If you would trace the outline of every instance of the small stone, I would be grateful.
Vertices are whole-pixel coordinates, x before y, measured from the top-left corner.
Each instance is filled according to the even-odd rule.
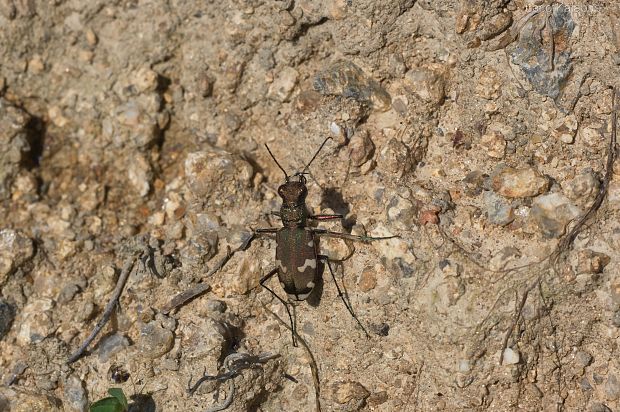
[[[388,401],[389,397],[387,391],[379,391],[381,392],[376,392],[371,394],[367,399],[366,401],[368,405],[372,408],[375,408],[382,404],[383,404]]]
[[[469,373],[471,369],[471,363],[469,359],[462,359],[458,361],[458,371],[461,373]]]
[[[495,192],[505,197],[512,198],[532,197],[545,192],[549,189],[550,184],[549,179],[544,176],[532,168],[515,169],[510,167],[500,167],[492,177],[492,187]]]
[[[39,74],[43,72],[45,68],[45,65],[41,56],[39,55],[35,55],[28,63],[28,71],[34,74]]]
[[[442,71],[437,68],[414,68],[405,73],[405,80],[411,87],[413,92],[423,100],[437,106],[441,105],[445,98],[445,80]]]
[[[331,260],[337,261],[345,259],[351,255],[351,250],[343,239],[331,237],[323,237],[320,242],[321,248],[321,253],[327,256]]]
[[[485,191],[483,195],[484,209],[486,213],[488,221],[493,224],[501,226],[505,226],[513,221],[515,217],[513,208],[510,204],[506,203],[504,199],[493,192],[489,191]]]
[[[521,68],[522,73],[535,91],[545,96],[555,99],[560,95],[567,83],[567,79],[573,71],[574,58],[571,53],[571,46],[573,42],[572,34],[576,26],[571,14],[574,10],[568,7],[552,7],[549,11],[532,16],[523,25],[515,41],[506,49],[513,63]],[[550,35],[541,35],[540,27],[544,27]]]
[[[484,21],[481,28],[477,33],[478,37],[482,40],[489,40],[497,36],[503,32],[511,25],[512,21],[512,13],[508,11],[509,12],[500,13],[493,16],[491,18]]]
[[[98,357],[100,362],[104,363],[109,361],[114,355],[120,352],[126,348],[130,346],[130,342],[126,337],[118,333],[114,333],[116,334],[109,335],[102,338],[100,342],[97,346]]]
[[[593,403],[592,404],[590,410],[592,412],[612,412],[612,409],[611,409],[604,404],[603,403],[595,402]]]
[[[0,230],[0,284],[2,284],[6,278],[10,274],[22,265],[31,259],[34,254],[34,247],[31,239],[21,232],[10,229]]]
[[[367,130],[363,129],[356,131],[349,144],[350,152],[350,158],[353,166],[359,167],[371,159],[375,149],[375,146]]]
[[[505,156],[506,147],[507,143],[502,133],[498,131],[494,130],[490,130],[481,137],[480,144],[485,150],[488,156],[493,158],[500,159]]]
[[[577,274],[598,274],[603,272],[604,268],[608,265],[610,261],[610,257],[603,253],[597,252],[588,249],[584,249],[579,251],[578,256],[578,261],[576,270]]]
[[[589,366],[592,362],[593,358],[592,355],[584,351],[579,351],[575,354],[575,358],[577,362],[580,366],[585,367]]]
[[[512,365],[516,364],[520,362],[520,356],[519,352],[511,348],[506,348],[503,353],[503,364],[506,365]]]
[[[258,276],[261,270],[261,266],[260,261],[253,256],[247,255],[242,257],[241,261],[235,274],[227,280],[226,289],[227,292],[239,295],[243,295],[247,294],[257,286],[259,280]]]
[[[143,356],[150,359],[156,359],[162,356],[171,350],[174,344],[174,336],[172,332],[162,327],[159,322],[153,321],[141,327],[140,336],[138,343],[138,349]]]
[[[273,82],[270,86],[268,92],[268,97],[277,100],[281,102],[285,102],[289,100],[294,89],[297,83],[298,76],[298,72],[291,67],[286,67],[278,72]]]
[[[579,125],[576,116],[571,114],[562,120],[562,122],[551,132],[551,136],[556,139],[562,141],[563,143],[570,144],[574,143],[576,133]]]
[[[575,218],[579,216],[580,210],[570,202],[568,198],[558,193],[553,193],[540,196],[534,199],[530,213],[530,217],[540,230],[545,236],[557,238],[564,233],[566,225]]]
[[[359,290],[363,292],[367,292],[375,288],[377,284],[376,272],[374,268],[369,266],[364,268],[361,274],[358,282],[358,286]]]
[[[74,283],[71,283],[64,286],[61,290],[56,300],[60,304],[65,304],[71,301],[76,295],[80,289],[78,285]]]
[[[573,179],[567,182],[562,184],[562,188],[565,195],[570,199],[574,201],[578,201],[581,205],[590,202],[598,193],[600,185],[600,182],[595,173],[590,168],[577,176]]]
[[[502,82],[500,77],[495,69],[491,67],[485,66],[479,77],[478,82],[476,89],[477,94],[481,97],[488,100],[495,100],[499,98],[502,94]]]
[[[604,141],[604,136],[602,132],[603,125],[598,123],[592,123],[585,126],[580,127],[578,132],[578,136],[585,145],[590,147],[595,148],[599,147]]]
[[[19,329],[17,337],[19,343],[23,346],[39,342],[54,332],[56,328],[52,318],[52,308],[55,306],[53,300],[46,298],[30,299],[28,303],[23,309],[20,314]]]
[[[92,47],[93,47],[97,44],[98,40],[97,36],[94,31],[90,28],[88,28],[85,32],[85,37],[88,45]]]
[[[57,106],[51,106],[48,110],[48,115],[52,123],[56,126],[60,128],[61,128],[67,125],[69,121],[64,115],[62,109]]]
[[[88,396],[85,387],[84,382],[80,379],[74,376],[70,376],[65,383],[64,388],[64,401],[63,406],[65,406],[66,410],[78,412],[84,412],[88,411],[89,402],[88,401]]]
[[[377,82],[370,78],[356,65],[348,61],[341,60],[333,64],[315,75],[313,83],[314,90],[324,95],[339,96],[347,98],[352,98],[358,101],[370,103],[376,109],[380,111],[387,111],[391,106],[391,96]]]
[[[408,146],[395,138],[392,138],[382,147],[378,154],[378,158],[377,162],[379,168],[387,173],[401,177],[411,171],[412,167],[414,167],[415,163],[411,157],[411,153]]]
[[[223,313],[226,311],[227,307],[226,302],[225,302],[221,300],[213,299],[209,299],[207,302],[207,308],[209,312],[214,313]]]
[[[605,384],[605,391],[606,399],[611,401],[612,400],[617,400],[620,396],[620,383],[618,379],[615,374],[609,373],[607,381]]]
[[[11,305],[4,299],[0,298],[0,340],[9,332],[15,317],[15,311],[12,305]]]
[[[158,73],[149,68],[143,67],[137,71],[132,74],[132,82],[136,89],[140,93],[153,92],[157,89],[159,76]]]
[[[127,166],[128,179],[141,197],[145,197],[149,193],[153,176],[153,172],[150,164],[146,158],[141,154],[137,154],[134,158]]]
[[[218,207],[229,204],[231,206],[240,204],[240,200],[235,195],[251,183],[251,179],[253,175],[253,168],[249,163],[237,156],[220,149],[210,149],[204,151],[189,153],[185,161],[185,174],[192,199],[208,202],[212,200],[211,205]]]
[[[63,411],[63,404],[60,399],[50,395],[37,393],[32,388],[14,390],[9,387],[0,387],[0,407],[2,411],[21,412],[59,412]]]
[[[347,381],[343,382],[337,382],[333,384],[334,400],[340,404],[345,404],[352,403],[357,406],[363,406],[366,400],[370,395],[370,393],[361,383],[353,381]]]

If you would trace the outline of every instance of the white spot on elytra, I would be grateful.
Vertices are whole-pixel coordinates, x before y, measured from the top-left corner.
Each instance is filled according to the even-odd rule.
[[[283,272],[281,273],[287,273],[287,269],[282,263],[280,260],[276,259],[276,264],[278,268]]]
[[[309,296],[311,292],[307,292],[309,293],[300,294],[294,295],[296,294],[288,294],[288,297],[293,300],[305,300]]]
[[[313,281],[309,281],[311,282],[308,282],[307,287],[308,288],[312,289],[315,285]]]
[[[314,259],[306,259],[304,263],[304,265],[298,267],[297,270],[301,273],[303,273],[307,267],[309,267],[313,269],[316,269],[316,260]]]
[[[314,242],[311,240],[310,240],[307,245],[307,246],[312,247],[314,246]]]

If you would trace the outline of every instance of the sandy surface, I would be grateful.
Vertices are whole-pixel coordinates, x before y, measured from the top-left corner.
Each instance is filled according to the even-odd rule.
[[[413,0],[226,1],[57,1],[0,0],[0,411],[84,411],[114,386],[132,397],[131,410],[204,411],[232,395],[231,411],[314,411],[319,388],[322,411],[538,410],[607,411],[620,409],[620,362],[616,353],[620,331],[620,167],[609,169],[613,93],[620,63],[620,9],[611,2],[589,1],[580,6],[531,0]],[[318,226],[339,232],[400,238],[366,243],[322,238],[320,252],[337,261],[332,267],[369,339],[347,311],[326,268],[313,296],[295,308],[298,330],[307,346],[293,347],[289,330],[274,316],[287,320],[286,310],[258,281],[276,266],[274,236],[263,236],[232,256],[220,271],[210,274],[231,250],[236,250],[256,228],[280,227],[278,187],[285,177],[263,146],[266,142],[289,175],[302,170],[326,137],[332,137],[309,168],[307,206],[310,214],[343,213],[342,221],[319,222]],[[68,366],[66,362],[101,317],[126,262],[133,263],[118,309],[82,358]],[[210,287],[205,294],[165,314],[170,299],[202,282]],[[203,374],[215,376],[235,369],[233,378],[206,382],[190,396],[187,389]],[[268,283],[280,296],[285,294],[276,278]]]

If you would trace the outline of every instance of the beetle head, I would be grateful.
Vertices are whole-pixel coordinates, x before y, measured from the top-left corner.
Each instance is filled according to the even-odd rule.
[[[300,180],[291,180],[287,177],[286,182],[278,188],[278,193],[283,200],[284,205],[291,206],[295,206],[303,204],[307,195],[306,180],[302,173],[298,173],[292,176],[294,177],[298,176]]]

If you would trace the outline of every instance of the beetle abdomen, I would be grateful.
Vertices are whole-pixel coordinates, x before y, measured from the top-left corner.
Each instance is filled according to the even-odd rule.
[[[278,267],[278,275],[282,286],[290,299],[299,301],[304,300],[308,297],[314,288],[317,269],[317,256],[314,235],[310,228],[288,228],[286,227],[279,230],[276,236],[277,245],[276,250],[276,263]]]

